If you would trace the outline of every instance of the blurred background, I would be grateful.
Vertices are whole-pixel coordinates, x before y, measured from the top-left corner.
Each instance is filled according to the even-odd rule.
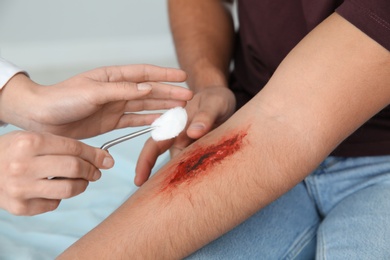
[[[163,66],[178,67],[169,28],[166,1],[162,0],[113,0],[109,1],[93,0],[74,0],[60,1],[38,0],[0,0],[0,56],[27,70],[30,74],[31,78],[41,84],[49,84],[57,82],[84,71],[97,67],[107,65],[143,63],[149,63]]]

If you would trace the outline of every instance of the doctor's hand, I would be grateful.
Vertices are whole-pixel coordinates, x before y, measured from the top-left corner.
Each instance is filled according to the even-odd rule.
[[[61,200],[75,196],[85,191],[90,181],[96,181],[101,177],[101,173],[99,169],[107,169],[112,167],[114,163],[112,158],[107,151],[92,147],[74,139],[52,135],[47,133],[40,133],[20,131],[15,131],[0,137],[0,207],[15,215],[33,215],[51,211],[57,208]]]
[[[200,138],[224,122],[234,113],[236,104],[235,97],[231,90],[226,87],[217,86],[213,87],[207,87],[196,93],[191,101],[188,102],[186,109],[188,116],[188,123],[186,128],[177,138],[164,141],[157,142],[150,138],[146,142],[140,154],[136,167],[136,176],[133,182],[138,186],[140,186],[147,181],[156,162],[159,156],[169,149],[171,157],[174,157],[195,140]]]
[[[149,125],[160,115],[156,114],[140,114],[135,112],[150,110],[168,109],[177,106],[184,106],[192,97],[192,92],[185,88],[161,82],[183,82],[186,78],[186,74],[182,70],[146,65],[128,65],[126,66],[115,66],[98,68],[78,75],[55,85],[43,86],[36,83],[23,74],[16,74],[0,92],[0,120],[27,130],[50,132],[59,135],[76,138],[86,138],[98,135],[116,129],[134,126]]]

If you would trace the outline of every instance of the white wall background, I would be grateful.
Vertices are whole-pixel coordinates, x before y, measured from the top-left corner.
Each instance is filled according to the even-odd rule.
[[[80,72],[104,65],[145,63],[149,63],[164,66],[178,67],[176,59],[168,22],[166,0],[68,0],[64,1],[46,0],[0,0],[0,55],[4,58],[27,70],[35,81],[42,84],[50,84],[60,81]]]

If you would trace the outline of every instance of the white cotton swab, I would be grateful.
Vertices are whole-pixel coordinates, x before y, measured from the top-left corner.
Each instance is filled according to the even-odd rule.
[[[152,138],[156,141],[160,141],[170,139],[175,137],[179,135],[184,129],[186,125],[187,121],[187,114],[185,109],[180,107],[176,107],[169,110],[156,119],[149,128],[143,129],[139,131],[120,137],[105,143],[101,147],[101,149],[106,150],[111,147],[125,141],[136,137],[142,135],[151,131]]]
[[[170,139],[175,137],[179,135],[184,129],[186,125],[187,121],[187,114],[185,109],[181,107],[176,107],[167,111],[154,121],[151,126],[155,128],[151,132],[152,139],[156,141],[160,141]]]

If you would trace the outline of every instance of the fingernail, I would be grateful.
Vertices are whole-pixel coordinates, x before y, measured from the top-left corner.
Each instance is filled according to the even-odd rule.
[[[136,186],[140,186],[138,184],[138,178],[136,175],[134,179],[134,183]]]
[[[137,86],[138,90],[141,91],[146,91],[152,89],[152,86],[150,84],[144,83],[138,83]]]
[[[99,179],[100,179],[101,175],[100,171],[95,171],[94,175],[93,176],[93,180],[95,180],[95,181]]]
[[[193,123],[195,124],[191,124],[189,128],[195,130],[203,130],[205,128],[204,124],[198,123]]]
[[[103,167],[107,168],[111,168],[114,164],[114,160],[110,157],[105,157],[103,161]]]

